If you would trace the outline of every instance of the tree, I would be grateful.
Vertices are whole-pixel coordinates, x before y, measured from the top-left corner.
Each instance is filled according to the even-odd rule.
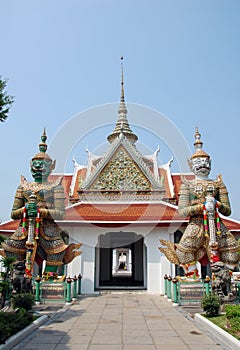
[[[5,305],[6,299],[11,296],[10,295],[11,291],[12,278],[15,260],[17,260],[13,257],[6,257],[1,259],[4,269],[5,270],[0,272],[0,309],[2,309]],[[5,240],[5,239],[1,234],[0,237],[0,247]]]
[[[2,79],[1,75],[0,77],[0,122],[4,122],[7,119],[9,111],[11,106],[14,101],[14,99],[12,96],[8,95],[6,91],[5,90],[7,83],[7,81]]]
[[[0,288],[0,309],[2,309],[5,305],[7,299],[10,299],[10,297],[12,286],[13,273],[15,260],[17,260],[13,257],[4,257],[2,261],[5,271],[2,271],[1,273]]]

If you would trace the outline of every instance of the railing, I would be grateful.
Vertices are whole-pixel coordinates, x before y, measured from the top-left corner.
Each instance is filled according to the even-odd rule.
[[[233,281],[232,284],[233,292],[235,295],[236,296],[236,300],[240,303],[240,281]]]
[[[73,278],[69,277],[63,282],[57,282],[49,280],[47,281],[42,280],[38,275],[33,282],[33,291],[35,298],[35,303],[40,303],[48,301],[61,302],[71,303],[72,301],[77,299],[77,296],[81,294],[81,281],[82,277],[79,273],[78,277],[74,276]]]
[[[164,275],[164,295],[170,300],[174,303],[181,305],[185,304],[194,303],[200,303],[204,295],[208,295],[210,292],[210,284],[208,280],[202,281],[179,281],[176,277],[174,278],[168,275]]]
[[[203,280],[197,281],[180,281],[175,277],[173,278],[168,275],[164,275],[164,296],[166,297],[174,303],[181,305],[185,304],[189,304],[200,303],[203,297],[211,292],[211,286],[210,279]],[[240,303],[240,281],[232,281],[232,285],[231,290],[235,301]]]

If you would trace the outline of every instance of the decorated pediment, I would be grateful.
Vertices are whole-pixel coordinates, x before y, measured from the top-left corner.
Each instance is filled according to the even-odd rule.
[[[137,151],[136,147],[131,144],[126,138],[116,140],[102,159],[99,165],[82,185],[79,190],[86,192],[94,192],[98,191],[105,192],[122,192],[126,191],[143,192],[160,191],[160,192],[164,191],[162,184],[159,180],[155,178],[152,172],[143,160],[143,156]]]
[[[114,155],[95,180],[89,189],[97,190],[112,191],[130,190],[145,191],[150,191],[152,188],[151,182],[149,180],[142,172],[137,164],[132,158],[124,147],[120,147]]]

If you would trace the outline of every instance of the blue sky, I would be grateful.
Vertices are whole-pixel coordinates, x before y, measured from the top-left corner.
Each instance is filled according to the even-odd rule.
[[[7,122],[0,124],[0,142],[2,153],[0,191],[1,196],[0,211],[0,221],[9,220],[14,195],[22,173],[30,182],[29,161],[37,151],[42,131],[46,126],[49,144],[73,116],[97,106],[118,102],[120,93],[120,57],[124,55],[125,98],[126,102],[143,105],[162,113],[181,133],[193,152],[195,126],[199,126],[205,150],[212,156],[212,178],[221,173],[229,191],[234,219],[240,220],[240,199],[239,125],[240,103],[240,2],[236,0],[133,0],[129,1],[99,0],[44,0],[40,1],[24,0],[1,1],[1,38],[0,75],[8,81],[7,92],[16,98]],[[93,152],[106,141],[106,137],[113,128],[117,117],[117,109],[112,118],[113,126],[105,125],[105,116],[101,113],[95,115],[95,126],[72,149],[69,159],[74,156],[79,163],[85,162],[85,145]],[[164,142],[164,136],[159,140],[156,135],[131,124],[131,120],[137,120],[138,116],[128,113],[128,117],[133,129],[139,137],[139,141],[153,151],[160,145],[161,150],[159,156],[164,164],[171,158],[171,152]],[[149,125],[149,130],[161,131],[161,118],[153,125]],[[64,170],[71,173],[74,164],[69,160]],[[148,116],[140,115],[138,125],[147,120]],[[173,172],[178,172],[177,159],[173,163]],[[86,126],[89,122],[83,113],[81,120]],[[81,135],[81,121],[78,129]]]

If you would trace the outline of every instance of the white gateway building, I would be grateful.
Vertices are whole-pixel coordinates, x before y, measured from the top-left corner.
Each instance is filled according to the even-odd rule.
[[[107,151],[101,156],[88,152],[88,165],[80,165],[75,161],[73,173],[69,175],[63,174],[63,184],[66,197],[66,207],[64,220],[57,222],[63,230],[65,239],[70,243],[82,243],[82,254],[74,259],[70,264],[64,267],[66,276],[82,275],[82,293],[91,294],[103,289],[143,289],[150,293],[155,293],[159,294],[164,292],[163,276],[167,274],[173,276],[180,273],[180,267],[171,264],[159,250],[159,240],[164,239],[179,242],[188,222],[188,218],[181,218],[178,213],[178,191],[181,183],[180,174],[171,174],[171,160],[164,165],[158,166],[158,150],[150,155],[143,155],[136,145],[138,138],[131,129],[129,125],[124,97],[123,81],[117,121],[114,130],[107,138],[109,145]],[[0,225],[0,233],[4,235],[11,235],[20,223],[17,221],[9,221]],[[240,231],[240,222],[224,218],[224,222],[230,231],[236,236]],[[51,174],[48,181],[53,181],[61,174]],[[202,274],[206,274],[206,269],[202,269]]]

